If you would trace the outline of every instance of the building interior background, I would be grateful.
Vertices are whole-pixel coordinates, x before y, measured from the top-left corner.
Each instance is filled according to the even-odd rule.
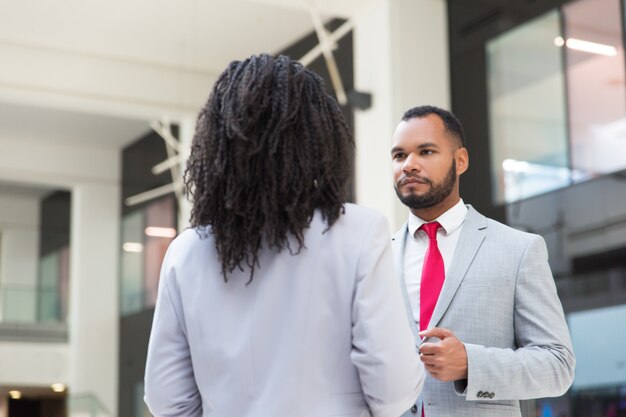
[[[487,215],[513,227],[542,235],[548,244],[551,266],[572,335],[577,362],[574,384],[565,396],[523,402],[524,416],[626,416],[626,72],[624,50],[625,0],[207,0],[108,2],[6,0],[0,17],[0,360],[0,417],[150,417],[142,400],[144,363],[161,261],[170,241],[187,226],[189,203],[182,194],[181,177],[197,114],[221,70],[232,60],[263,52],[287,54],[321,75],[342,106],[356,139],[355,168],[349,199],[384,212],[395,230],[408,215],[392,190],[389,152],[391,134],[405,109],[427,103],[451,109],[464,125],[472,165],[461,181],[462,199]]]

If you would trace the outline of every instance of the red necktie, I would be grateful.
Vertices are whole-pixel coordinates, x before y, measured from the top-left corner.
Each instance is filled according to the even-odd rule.
[[[443,259],[437,244],[437,229],[442,226],[437,222],[423,224],[420,229],[425,231],[429,238],[429,245],[424,258],[420,289],[420,331],[427,329],[445,279],[445,272]]]

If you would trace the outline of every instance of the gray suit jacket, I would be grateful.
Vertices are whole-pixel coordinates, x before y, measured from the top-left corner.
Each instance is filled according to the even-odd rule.
[[[569,332],[548,262],[548,255],[544,240],[540,236],[519,231],[487,218],[468,205],[469,210],[450,266],[429,326],[448,328],[465,344],[468,357],[468,379],[454,382],[441,382],[427,375],[422,395],[413,409],[404,415],[420,414],[423,400],[426,417],[455,416],[521,416],[519,400],[563,395],[572,383],[575,363]],[[408,316],[415,332],[417,345],[421,344],[410,309],[403,273],[403,257],[407,228],[406,223],[392,239],[396,266],[404,290]]]
[[[413,335],[405,320],[401,286],[395,277],[387,220],[379,212],[346,203],[345,212],[329,230],[320,212],[316,213],[305,233],[305,248],[295,256],[288,251],[262,250],[253,281],[248,286],[249,270],[233,271],[227,283],[223,281],[213,235],[201,240],[194,229],[186,230],[171,244],[163,264],[148,353],[145,380],[146,402],[155,417],[331,417],[396,417],[409,407],[419,395],[424,379],[424,371],[415,349]],[[294,238],[290,247],[298,248]]]

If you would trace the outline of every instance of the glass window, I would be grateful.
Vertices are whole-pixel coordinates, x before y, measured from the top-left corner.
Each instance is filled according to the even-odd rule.
[[[122,314],[126,314],[139,311],[143,308],[143,241],[144,218],[143,211],[137,211],[123,217],[122,222],[122,234],[121,271],[121,308]]]
[[[176,218],[174,197],[167,197],[156,201],[142,208],[123,217],[122,222],[121,287],[121,311],[123,315],[139,311],[154,306],[156,301],[161,265],[165,254],[170,243],[177,233],[175,222]]]
[[[15,323],[22,322],[31,323],[35,321],[34,315],[35,307],[35,290],[30,286],[21,286],[15,285],[9,286],[3,285],[1,293],[2,297],[2,312],[1,317],[3,322]]]
[[[38,309],[39,321],[55,321],[58,316],[58,278],[60,267],[58,252],[54,251],[47,254],[41,257],[39,267],[39,304]]]
[[[0,306],[2,311],[0,315],[1,321],[14,323],[61,322],[65,320],[67,310],[61,308],[61,299],[66,300],[68,292],[60,293],[64,287],[59,286],[61,280],[67,282],[69,270],[60,268],[65,264],[60,250],[51,252],[39,259],[27,255],[35,255],[37,251],[30,247],[32,241],[27,241],[25,247],[15,248],[19,243],[19,238],[12,241],[16,253],[24,257],[19,261],[27,265],[38,264],[38,268],[32,268],[33,276],[31,277],[25,273],[19,276],[24,282],[12,282],[0,284]],[[64,254],[69,258],[69,249],[66,245]],[[17,272],[28,272],[25,268]]]
[[[624,80],[625,73],[621,11],[619,0],[581,0],[566,4],[563,8],[564,35],[558,42],[564,49],[567,66],[567,81],[572,167],[577,174],[574,180],[579,180],[602,174],[614,172],[626,167],[626,100]]]
[[[553,11],[501,35],[487,43],[487,54],[491,165],[495,204],[514,201],[565,186],[570,183],[567,136],[565,85],[561,50],[554,45],[554,40],[560,35],[560,20],[558,11]]]
[[[134,390],[134,417],[153,417],[144,401],[144,383],[141,381],[135,383]]]
[[[154,306],[156,302],[161,265],[169,244],[176,235],[174,198],[168,198],[157,201],[146,207],[145,214],[145,221],[146,228],[144,232],[145,236],[145,279],[144,283],[145,295],[145,304],[148,308]]]
[[[626,305],[576,312],[569,314],[568,321],[577,360],[573,389],[579,390],[617,385],[626,385],[626,332],[616,330],[615,325],[619,323],[626,323]]]
[[[65,321],[68,312],[69,300],[70,253],[70,247],[68,245],[63,247],[58,251],[59,257],[59,278],[57,291],[58,293],[58,308],[59,318],[61,321]]]
[[[66,245],[41,257],[39,263],[39,287],[37,292],[38,306],[38,322],[61,322],[65,320],[67,314],[68,298],[69,268],[69,247]]]

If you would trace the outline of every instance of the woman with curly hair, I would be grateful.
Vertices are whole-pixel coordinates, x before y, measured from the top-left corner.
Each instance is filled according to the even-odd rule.
[[[155,417],[190,416],[259,417],[398,416],[413,405],[425,378],[415,350],[398,281],[394,277],[387,222],[380,213],[345,202],[354,146],[352,137],[335,100],[326,92],[321,78],[285,56],[260,55],[231,63],[219,77],[204,108],[200,112],[185,176],[186,188],[193,201],[191,224],[171,245],[164,260],[148,353],[145,380],[146,402]]]

